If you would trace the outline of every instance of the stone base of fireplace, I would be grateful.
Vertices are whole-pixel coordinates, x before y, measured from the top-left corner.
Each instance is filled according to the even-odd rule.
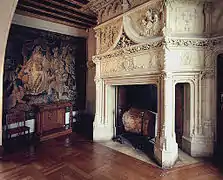
[[[164,169],[172,168],[176,162],[178,158],[178,145],[175,141],[175,144],[174,141],[171,141],[168,145],[168,147],[165,146],[167,145],[158,146],[158,144],[161,144],[156,142],[154,148],[154,153],[157,163]]]
[[[114,130],[110,127],[112,126],[106,125],[98,125],[94,124],[93,131],[94,142],[95,141],[107,141],[112,139],[114,135]]]
[[[187,138],[183,136],[182,140],[182,144],[183,150],[189,154],[193,157],[209,157],[213,156],[213,141],[211,140],[209,140],[205,137],[200,136],[202,137]]]
[[[134,148],[130,142],[130,144],[125,142],[124,144],[120,144],[119,142],[115,142],[111,140],[109,141],[100,142],[102,145],[110,148],[137,159],[149,164],[159,167],[159,166],[154,160],[154,158],[152,158],[146,154],[142,151]],[[175,167],[181,167],[187,165],[189,165],[203,161],[201,160],[203,159],[194,158],[184,152],[180,149],[178,149],[178,154],[179,152],[178,158],[174,166]]]

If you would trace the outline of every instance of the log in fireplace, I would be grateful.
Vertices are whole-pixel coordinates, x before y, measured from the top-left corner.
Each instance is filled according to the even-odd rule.
[[[116,127],[116,134],[113,140],[121,143],[130,142],[135,148],[140,149],[145,149],[147,143],[151,142],[151,141],[155,136],[155,125],[157,113],[157,89],[155,85],[150,84],[146,85],[135,85],[117,86],[117,90],[116,121],[115,125]]]

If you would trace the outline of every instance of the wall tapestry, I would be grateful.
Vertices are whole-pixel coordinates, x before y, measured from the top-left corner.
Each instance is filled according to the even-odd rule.
[[[85,46],[85,39],[73,37],[56,33],[15,25],[12,24],[7,45],[4,70],[4,109],[8,110],[14,107],[18,104],[26,104],[31,105],[36,104],[49,103],[59,101],[71,101],[75,103],[76,97],[76,82],[75,63],[78,49]]]

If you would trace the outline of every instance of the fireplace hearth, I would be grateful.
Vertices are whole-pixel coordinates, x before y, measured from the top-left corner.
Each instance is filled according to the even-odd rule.
[[[148,150],[151,151],[151,147],[153,147],[154,142],[152,141],[155,137],[155,128],[157,109],[157,90],[156,86],[151,84],[145,85],[135,85],[117,86],[116,116],[115,123],[116,133],[113,140],[122,143],[129,143],[136,148],[147,152]]]

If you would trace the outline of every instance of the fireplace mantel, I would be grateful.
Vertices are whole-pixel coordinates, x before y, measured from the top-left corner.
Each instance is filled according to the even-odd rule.
[[[153,0],[126,12],[106,22],[99,25],[95,28],[97,41],[97,55],[92,58],[96,66],[96,74],[95,78],[96,88],[96,111],[94,125],[93,137],[95,141],[106,140],[110,140],[114,134],[114,114],[117,85],[152,84],[157,85],[158,103],[157,134],[155,144],[154,153],[157,160],[163,168],[169,168],[173,166],[178,156],[178,146],[175,135],[175,85],[178,83],[188,83],[190,87],[190,113],[188,121],[188,126],[184,129],[183,140],[183,150],[194,156],[210,156],[213,154],[215,130],[216,112],[216,95],[212,88],[216,88],[215,79],[215,71],[217,55],[223,51],[223,40],[222,36],[210,37],[210,31],[211,17],[210,12],[206,8],[211,4],[201,1],[183,1],[177,0],[164,5],[161,0]],[[190,21],[186,21],[189,17]]]

